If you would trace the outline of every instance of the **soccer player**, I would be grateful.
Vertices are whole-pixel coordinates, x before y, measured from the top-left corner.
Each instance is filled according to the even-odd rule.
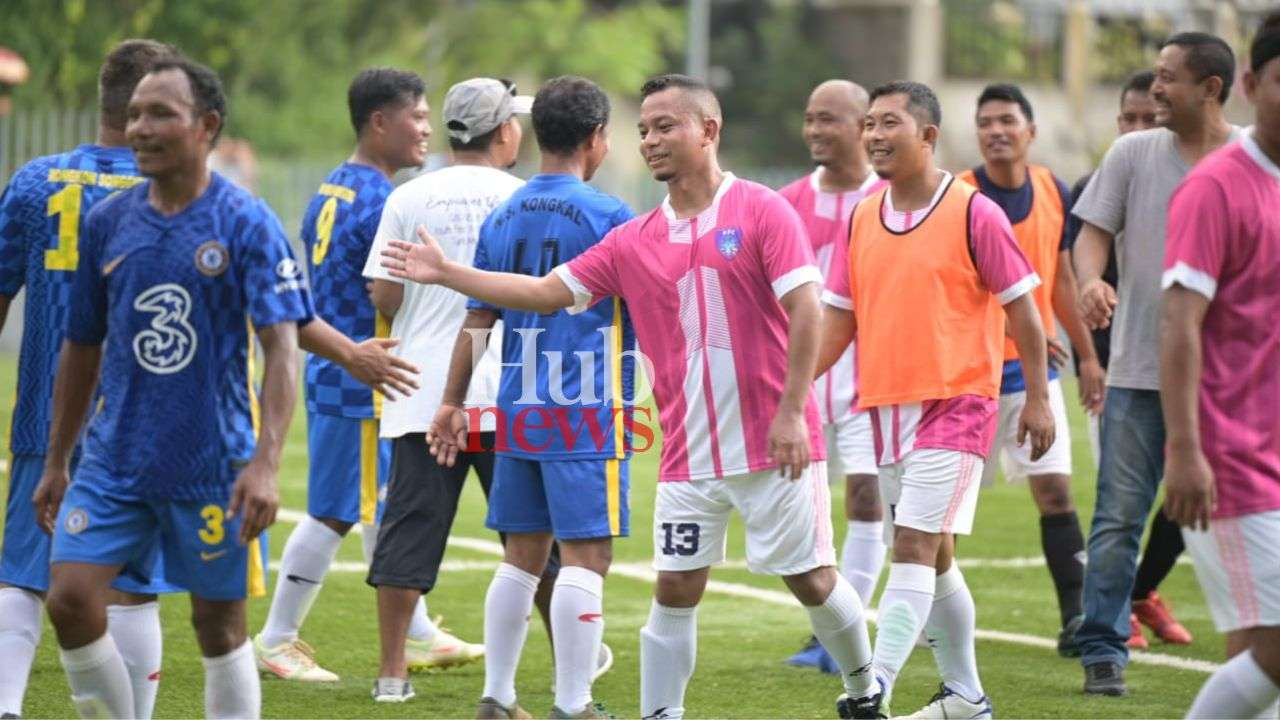
[[[1161,318],[1161,399],[1168,435],[1165,508],[1184,529],[1185,539],[1217,630],[1227,633],[1228,661],[1202,686],[1187,718],[1275,717],[1280,691],[1280,376],[1274,360],[1280,349],[1280,287],[1275,280],[1280,274],[1280,184],[1280,13],[1271,13],[1251,43],[1249,68],[1242,77],[1246,94],[1255,107],[1255,125],[1236,143],[1209,156],[1187,175],[1170,200]]]
[[[50,401],[74,273],[79,263],[79,245],[88,211],[113,193],[141,181],[131,152],[125,145],[126,106],[134,88],[153,63],[174,53],[170,46],[150,40],[126,40],[107,55],[99,74],[100,111],[97,141],[64,153],[32,160],[15,174],[0,201],[0,326],[12,299],[23,286],[26,290],[17,400],[11,422],[9,492],[0,563],[0,658],[0,716],[20,716],[27,681],[41,633],[41,605],[49,584],[49,536],[40,529],[31,499],[43,470],[49,432]],[[112,583],[124,592],[110,600],[108,630],[123,655],[133,687],[134,705],[129,709],[131,717],[150,718],[158,685],[162,649],[159,610],[154,593],[172,589],[149,572],[140,578],[126,573]]]
[[[996,203],[936,166],[934,155],[942,114],[934,92],[921,83],[898,81],[874,89],[862,136],[874,170],[890,184],[859,204],[851,220],[847,271],[832,273],[824,298],[827,303],[818,372],[828,369],[856,336],[860,408],[871,410],[882,491],[894,510],[894,541],[888,581],[880,600],[873,670],[881,689],[880,708],[867,708],[866,717],[887,716],[894,683],[923,627],[944,683],[928,705],[911,717],[930,718],[990,717],[991,707],[975,666],[975,605],[954,557],[953,535],[971,533],[985,456],[995,435],[1006,322],[1025,370],[1026,399],[1017,422],[1017,442],[1031,441],[1030,460],[1038,460],[1054,445],[1054,422],[1049,399],[1045,336],[1031,292],[1041,282],[1018,246],[1007,217]]]
[[[133,695],[120,653],[105,627],[103,599],[109,580],[123,568],[144,563],[158,534],[167,576],[191,592],[193,622],[205,664],[205,707],[207,717],[257,717],[261,706],[258,677],[245,631],[245,596],[263,579],[256,538],[274,519],[278,503],[276,472],[296,393],[296,323],[311,316],[308,292],[278,221],[264,204],[206,169],[207,156],[222,127],[226,105],[217,75],[190,60],[178,58],[157,61],[138,85],[129,103],[126,133],[141,172],[150,179],[101,203],[87,218],[54,392],[54,414],[45,471],[35,497],[40,524],[54,535],[48,608],[78,712],[85,717],[131,717]],[[72,451],[97,383],[101,400],[89,426],[74,484],[67,486]],[[256,334],[265,352],[261,411],[255,402],[249,343]]]
[[[601,242],[542,277],[481,271],[449,260],[426,229],[418,229],[419,243],[391,242],[383,260],[394,275],[449,287],[496,306],[547,313],[567,307],[579,312],[608,297],[626,301],[640,343],[653,365],[654,391],[664,437],[653,531],[658,578],[649,619],[641,631],[641,716],[655,718],[683,717],[685,690],[696,659],[696,611],[713,564],[723,561],[729,516],[736,508],[745,522],[748,565],[754,572],[780,576],[809,613],[815,634],[840,665],[845,693],[837,702],[843,716],[874,703],[869,646],[862,606],[855,590],[835,570],[823,445],[812,383],[820,320],[817,284],[820,278],[801,222],[789,204],[774,192],[721,170],[716,157],[722,123],[718,99],[704,82],[684,75],[661,75],[641,88],[640,149],[655,179],[667,184],[669,194],[661,206],[610,231]]]
[[[444,100],[443,118],[450,145],[450,165],[402,184],[388,198],[362,275],[371,280],[371,298],[383,316],[392,318],[391,334],[406,340],[399,353],[424,367],[422,387],[409,397],[383,403],[379,434],[393,443],[386,507],[367,581],[377,588],[381,660],[372,695],[377,702],[403,702],[415,696],[407,677],[406,635],[421,597],[434,588],[468,469],[474,469],[487,496],[493,476],[494,414],[483,413],[478,451],[461,453],[452,468],[436,461],[424,439],[443,395],[451,352],[466,314],[466,296],[453,290],[400,280],[381,267],[381,250],[391,238],[407,237],[419,225],[426,225],[445,244],[452,259],[471,265],[481,225],[492,210],[524,183],[506,170],[515,164],[523,134],[517,114],[528,114],[531,98],[517,95],[513,85],[491,78],[473,78],[451,86]],[[492,407],[499,379],[499,337],[494,337],[464,399],[468,407]],[[480,660],[484,647],[457,641],[452,663]],[[542,585],[549,586],[554,570],[549,569]]]
[[[1028,162],[1028,151],[1036,135],[1032,105],[1016,85],[997,84],[987,86],[978,97],[976,115],[977,139],[984,164],[956,176],[998,204],[1009,219],[1018,244],[1043,282],[1032,292],[1055,363],[1050,363],[1048,392],[1055,425],[1056,440],[1049,452],[1034,462],[1030,458],[1031,448],[1016,444],[1017,422],[1027,398],[1022,364],[1012,338],[1005,339],[996,436],[982,479],[984,487],[992,484],[1001,465],[1008,481],[1026,479],[1039,513],[1042,548],[1056,591],[1061,623],[1057,650],[1064,658],[1079,655],[1073,636],[1082,621],[1082,602],[1084,542],[1070,488],[1072,470],[1070,432],[1057,366],[1066,360],[1066,352],[1056,340],[1055,314],[1064,327],[1079,360],[1078,389],[1080,402],[1088,413],[1100,412],[1106,374],[1097,358],[1089,331],[1078,312],[1076,281],[1070,260],[1070,236],[1066,219],[1070,201],[1069,188],[1046,167]]]
[[[885,183],[871,168],[861,141],[862,125],[869,101],[865,88],[846,80],[827,80],[811,91],[806,108],[802,135],[817,169],[781,189],[780,194],[791,203],[805,224],[823,278],[828,277],[832,268],[845,266],[848,222],[857,203]],[[883,566],[886,550],[870,414],[856,409],[854,350],[852,343],[833,367],[816,382],[818,405],[828,445],[836,447],[835,460],[828,460],[828,468],[840,470],[844,477],[847,530],[840,558],[840,571],[858,593],[864,607],[869,607]],[[787,660],[791,665],[814,666],[825,672],[838,672],[838,667],[814,636],[804,648]]]
[[[1130,636],[1130,601],[1141,537],[1163,473],[1165,433],[1159,398],[1159,282],[1164,253],[1168,201],[1178,183],[1199,159],[1239,136],[1222,112],[1234,78],[1234,57],[1228,44],[1213,35],[1193,32],[1174,35],[1164,43],[1157,60],[1152,91],[1159,128],[1126,134],[1114,142],[1072,212],[1084,223],[1074,249],[1082,313],[1092,328],[1115,324],[1101,429],[1101,458],[1094,515],[1087,545],[1084,594],[1085,618],[1076,636],[1084,669],[1086,693],[1119,696],[1127,693],[1122,671],[1128,660],[1127,640]],[[1119,285],[1115,288],[1100,278],[1115,237],[1125,232],[1119,251]]]
[[[311,354],[304,369],[309,457],[308,516],[298,524],[285,546],[273,600],[263,629],[254,641],[259,668],[284,679],[325,682],[338,681],[338,676],[318,665],[309,646],[298,639],[299,630],[346,533],[359,521],[367,563],[371,559],[390,458],[390,441],[378,438],[378,419],[383,399],[334,361]],[[384,68],[362,71],[348,89],[348,108],[358,143],[351,157],[330,173],[311,202],[301,222],[317,315],[354,340],[389,337],[389,323],[370,302],[361,274],[396,170],[423,165],[430,127],[422,79],[412,72]],[[466,650],[465,645],[430,623],[424,602],[418,601],[408,632],[406,651],[410,666],[426,668],[450,663]]]
[[[621,355],[636,348],[626,308],[618,298],[577,315],[506,310],[472,299],[454,349],[443,399],[428,436],[438,457],[446,466],[467,443],[464,403],[474,362],[482,356],[473,337],[502,319],[503,370],[497,400],[498,440],[487,527],[506,534],[504,559],[490,584],[485,602],[485,686],[476,717],[487,718],[529,717],[516,703],[515,675],[526,636],[534,596],[555,539],[561,548],[561,565],[550,600],[555,666],[555,701],[550,717],[606,717],[592,701],[591,688],[602,646],[604,578],[612,558],[612,538],[628,535],[629,438],[623,404],[633,397],[634,361]],[[540,171],[492,212],[480,229],[475,268],[539,276],[582,253],[634,214],[622,201],[586,185],[608,153],[609,100],[600,88],[585,78],[566,76],[545,82],[532,103],[532,124],[541,154]]]

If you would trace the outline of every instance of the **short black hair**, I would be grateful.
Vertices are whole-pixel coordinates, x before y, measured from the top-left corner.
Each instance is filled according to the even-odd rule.
[[[177,55],[176,49],[170,45],[149,39],[130,39],[118,43],[106,57],[100,70],[98,81],[100,113],[105,126],[115,130],[124,130],[127,120],[127,108],[136,85],[149,72],[157,61]]]
[[[1276,57],[1280,56],[1280,11],[1276,11],[1265,17],[1259,27],[1251,43],[1250,50],[1250,69],[1255,73],[1259,72],[1265,64]]]
[[[1128,93],[1132,92],[1149,93],[1154,80],[1154,72],[1150,70],[1144,70],[1135,73],[1129,77],[1123,86],[1120,96],[1120,101],[1122,104]]]
[[[709,84],[702,80],[691,76],[675,73],[671,73],[653,77],[647,80],[641,87],[640,92],[642,99],[669,89],[678,89],[686,91],[695,96],[700,110],[705,115],[709,114],[719,118],[721,113],[720,102]]]
[[[610,103],[608,97],[593,81],[577,76],[567,75],[548,80],[537,92],[531,110],[532,123],[537,142],[542,151],[550,154],[567,155],[573,153],[599,127],[607,125],[610,113]]]
[[[1195,75],[1198,82],[1210,77],[1218,77],[1222,82],[1222,88],[1218,96],[1219,103],[1227,102],[1234,79],[1235,67],[1234,55],[1229,45],[1222,38],[1203,32],[1184,32],[1173,35],[1161,45],[1161,49],[1172,45],[1183,48],[1186,52],[1186,64]]]
[[[419,75],[413,72],[386,67],[362,70],[352,81],[348,90],[348,104],[351,122],[356,135],[360,136],[374,112],[393,105],[398,106],[414,102],[425,94],[426,84]]]
[[[500,130],[505,122],[500,124],[488,132],[472,138],[469,142],[464,142],[454,137],[450,136],[448,140],[451,150],[465,152],[482,152],[487,151],[497,137]]]
[[[984,104],[991,101],[1000,101],[1016,103],[1027,121],[1034,122],[1032,106],[1021,89],[1017,85],[997,83],[986,86],[981,93],[977,101],[977,108],[981,109]]]
[[[869,100],[870,104],[880,97],[902,94],[906,96],[908,111],[922,124],[930,124],[940,127],[942,120],[942,113],[939,101],[933,90],[922,83],[911,81],[896,80],[877,86],[870,94]]]
[[[219,76],[211,69],[204,65],[183,56],[176,56],[157,61],[152,67],[148,74],[154,74],[174,70],[182,72],[188,80],[195,103],[195,113],[197,117],[211,111],[219,114],[220,122],[211,142],[211,146],[216,144],[227,121],[227,108],[226,97]]]

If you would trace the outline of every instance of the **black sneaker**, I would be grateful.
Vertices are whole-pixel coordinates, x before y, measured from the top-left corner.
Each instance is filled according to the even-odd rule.
[[[1060,656],[1066,658],[1074,658],[1081,656],[1081,649],[1076,638],[1077,633],[1083,623],[1084,615],[1077,615],[1069,620],[1059,633],[1057,644],[1057,651]]]
[[[1085,666],[1085,680],[1083,692],[1087,694],[1112,696],[1119,697],[1127,695],[1127,690],[1124,679],[1122,666],[1118,663],[1108,661]]]
[[[841,693],[836,702],[837,717],[846,720],[877,720],[889,718],[890,714],[888,706],[882,704],[883,694],[883,687],[877,679],[876,685],[880,691],[872,695],[859,698],[850,698],[847,693]]]

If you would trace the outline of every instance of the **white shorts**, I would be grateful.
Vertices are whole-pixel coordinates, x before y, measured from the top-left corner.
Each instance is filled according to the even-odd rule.
[[[828,476],[830,481],[836,482],[849,475],[876,475],[878,471],[875,454],[874,435],[871,423],[870,413],[863,411],[849,413],[843,419],[824,426],[828,450]]]
[[[1194,563],[1194,569],[1216,627],[1221,633],[1257,627],[1280,626],[1280,509],[1230,518],[1211,520],[1209,531],[1195,531],[1183,528],[1183,538]]]
[[[879,480],[883,501],[893,509],[892,524],[931,533],[971,534],[977,504],[979,483],[985,461],[980,456],[955,450],[927,448],[910,451],[899,463],[879,466]]]
[[[1007,482],[1023,481],[1030,476],[1057,474],[1070,476],[1072,472],[1072,462],[1070,428],[1060,381],[1056,378],[1048,382],[1050,407],[1055,421],[1055,441],[1044,456],[1035,461],[1031,460],[1032,443],[1028,439],[1021,448],[1016,444],[1019,419],[1025,405],[1026,393],[1022,392],[1001,395],[999,399],[998,422],[997,431],[982,480],[982,487],[988,487],[994,484],[998,465],[1003,471]]]
[[[829,488],[825,461],[812,462],[799,480],[791,481],[774,469],[717,479],[659,483],[654,516],[654,568],[660,571],[683,571],[701,569],[724,561],[730,514],[736,509],[744,521],[747,565],[752,572],[768,575],[788,576],[835,564]]]

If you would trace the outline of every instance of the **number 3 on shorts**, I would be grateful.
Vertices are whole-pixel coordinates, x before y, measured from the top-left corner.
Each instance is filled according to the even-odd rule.
[[[697,553],[699,544],[700,526],[696,523],[660,523],[664,534],[663,555],[693,556]]]
[[[200,511],[201,518],[205,520],[206,525],[197,532],[201,541],[209,545],[216,545],[222,542],[225,536],[225,530],[223,525],[224,517],[224,511],[219,505],[211,504],[203,507]]]

